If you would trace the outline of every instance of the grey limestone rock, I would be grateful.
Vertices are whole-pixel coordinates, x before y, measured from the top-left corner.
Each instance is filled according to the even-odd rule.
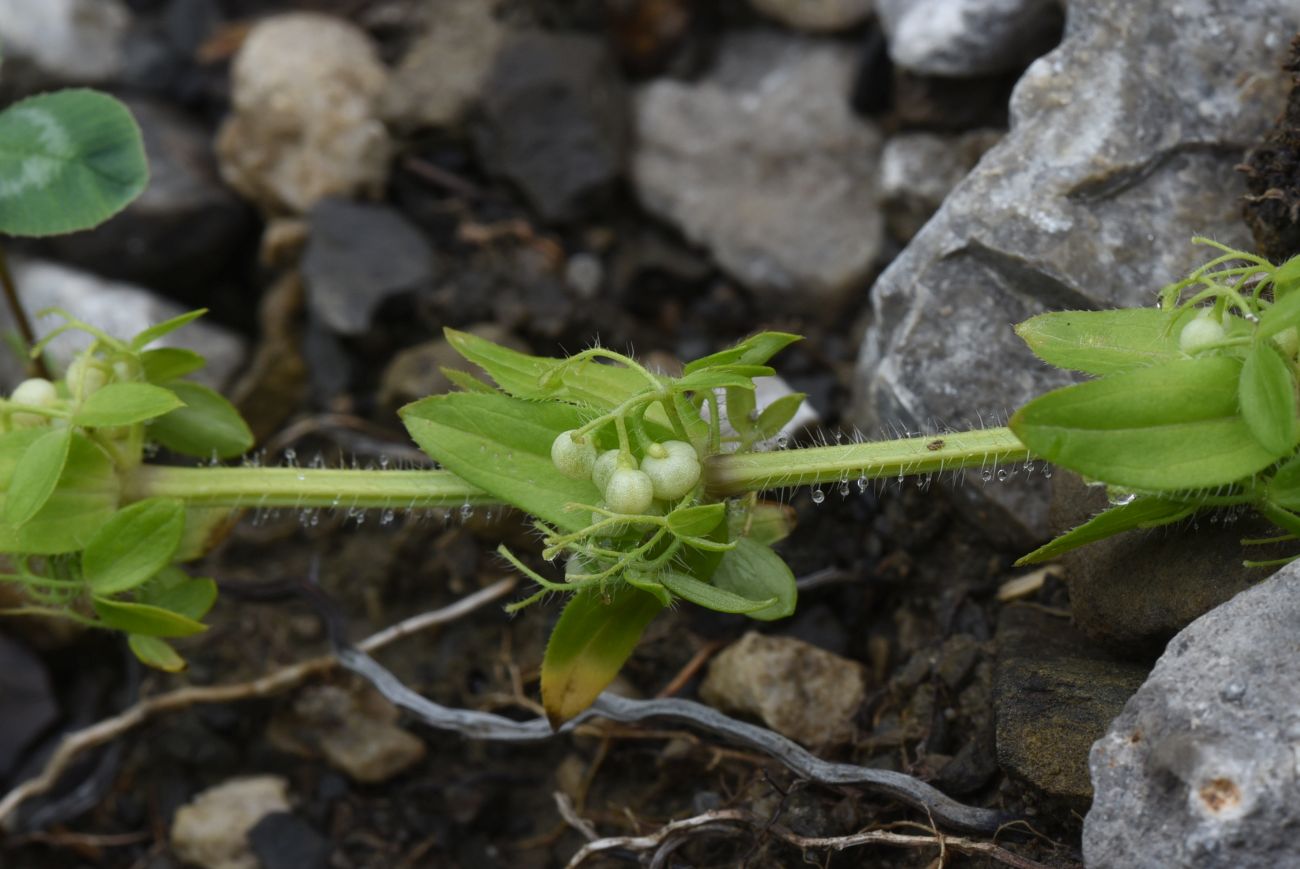
[[[1061,0],[881,0],[877,5],[880,19],[889,41],[889,54],[896,64],[917,73],[949,77],[981,76],[1018,69],[1053,46],[1062,28]]]
[[[879,210],[875,176],[881,138],[874,127],[854,116],[848,103],[855,58],[851,48],[838,43],[765,33],[731,36],[722,46],[717,64],[703,80],[694,84],[665,80],[644,87],[635,99],[639,140],[633,163],[634,180],[642,203],[708,249],[719,264],[769,303],[823,313],[863,285],[880,250],[883,222]]]
[[[126,64],[125,43],[132,19],[129,8],[120,0],[0,0],[0,41],[4,49],[4,68],[0,75],[7,86],[16,85],[16,90],[25,91],[72,83],[87,84],[107,84],[122,76]]]
[[[268,17],[255,24],[232,64],[232,111],[219,132],[216,148],[223,176],[235,189],[270,214],[301,213],[326,196],[356,196],[381,192],[388,175],[392,143],[379,114],[390,75],[379,59],[375,44],[364,31],[344,20],[317,13],[297,12]]]
[[[1174,867],[1205,869],[1249,869],[1300,865],[1300,842],[1294,837],[1300,803],[1300,655],[1296,629],[1300,622],[1300,564],[1291,564],[1270,579],[1199,618],[1174,638],[1146,681],[1092,749],[1090,762],[1095,798],[1084,824],[1083,849],[1086,864],[1093,869],[1152,869]]]
[[[1286,53],[1286,35],[1300,27],[1300,6],[1289,0],[1187,0],[1175,6],[1151,0],[1074,0],[1062,46],[1030,66],[1013,93],[1011,130],[949,196],[940,210],[882,275],[873,289],[873,320],[859,359],[856,420],[865,430],[888,424],[916,428],[936,420],[958,427],[1002,416],[1035,395],[1068,381],[1036,361],[1013,334],[1011,325],[1043,310],[1150,304],[1159,288],[1203,261],[1188,239],[1200,233],[1237,246],[1251,243],[1238,217],[1243,184],[1234,169],[1245,150],[1265,132],[1283,103],[1286,81],[1276,72]],[[1036,474],[1029,483],[968,485],[959,490],[980,508],[982,526],[990,533],[1025,543],[1046,537],[1047,482]]]

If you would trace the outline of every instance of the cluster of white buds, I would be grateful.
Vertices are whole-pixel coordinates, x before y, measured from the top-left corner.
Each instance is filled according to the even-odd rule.
[[[556,436],[551,449],[553,465],[564,475],[574,479],[589,479],[603,493],[606,507],[612,512],[637,515],[648,513],[656,499],[674,501],[683,497],[698,485],[701,474],[701,463],[694,447],[686,442],[673,440],[649,445],[640,463],[629,453],[615,448],[598,454],[590,434],[582,437],[572,430]]]

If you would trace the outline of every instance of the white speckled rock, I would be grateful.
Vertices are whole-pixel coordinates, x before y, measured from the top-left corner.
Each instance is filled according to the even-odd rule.
[[[317,13],[291,13],[267,18],[254,27],[236,57],[232,71],[233,114],[224,122],[216,143],[223,177],[239,192],[269,213],[301,213],[326,195],[351,196],[380,193],[387,178],[392,147],[380,114],[380,102],[390,78],[367,34],[346,21]]]
[[[37,260],[13,260],[11,265],[21,298],[28,311],[39,311],[53,307],[61,308],[119,338],[127,339],[148,327],[184,313],[187,308],[137,286],[109,280],[55,263]],[[208,364],[192,377],[220,390],[245,361],[246,346],[242,338],[217,324],[201,319],[159,340],[157,346],[175,346],[193,350],[205,356]],[[74,332],[59,336],[49,344],[49,355],[59,370],[92,340],[87,334]],[[0,364],[0,381],[12,385],[24,376],[12,354],[5,354]],[[56,316],[38,317],[33,324],[38,336],[43,336],[64,321]],[[9,315],[0,312],[0,324],[9,329]]]
[[[876,4],[875,0],[751,0],[752,5],[760,12],[789,26],[812,32],[832,32],[849,28],[861,23],[872,13]]]
[[[954,77],[978,76],[1018,69],[1053,46],[1061,28],[1061,0],[881,0],[878,4],[880,20],[887,36],[890,56],[899,66],[921,74]]]
[[[1198,233],[1244,247],[1251,243],[1239,213],[1244,184],[1234,169],[1244,151],[1268,129],[1283,104],[1286,79],[1276,72],[1286,55],[1287,35],[1300,28],[1300,5],[1290,0],[1186,0],[1174,6],[1155,0],[1074,0],[1062,46],[1031,65],[1013,92],[1011,131],[982,160],[877,282],[872,292],[874,318],[860,355],[855,422],[867,431],[888,424],[917,428],[937,418],[957,428],[1000,417],[1042,391],[1067,381],[1035,360],[1014,335],[1011,325],[1045,309],[1151,304],[1159,288],[1204,261],[1206,254],[1188,243]],[[990,534],[1022,545],[1047,536],[1047,486],[1039,474],[1027,481],[981,486],[978,477],[958,490],[978,508],[973,515]]]
[[[716,66],[697,84],[665,80],[644,87],[635,99],[639,139],[632,166],[638,195],[647,208],[680,228],[689,238],[707,247],[720,265],[771,303],[822,312],[861,286],[879,252],[883,231],[874,176],[881,138],[873,126],[853,116],[848,100],[856,53],[839,43],[770,34],[747,34],[729,38],[722,46]]]
[[[720,653],[712,662],[699,694],[707,703],[723,710],[757,716],[774,730],[810,747],[825,747],[850,741],[855,730],[854,717],[865,696],[865,667],[795,638],[763,635],[752,631]]]
[[[1260,869],[1300,865],[1300,842],[1293,833],[1300,815],[1300,647],[1296,629],[1300,622],[1300,565],[1295,564],[1196,620],[1173,639],[1151,674],[1091,753],[1090,762],[1095,798],[1084,825],[1083,848],[1086,865],[1094,869],[1164,869],[1171,866],[1204,869]]]
[[[64,83],[102,84],[120,77],[125,65],[125,38],[132,19],[128,8],[119,0],[0,0],[0,43],[3,47],[5,69],[0,74],[8,83],[16,76],[22,89],[32,86],[48,86]]]
[[[260,863],[249,848],[248,833],[263,818],[272,813],[288,811],[290,807],[287,799],[288,783],[283,777],[266,775],[232,779],[204,791],[177,811],[171,832],[171,841],[176,854],[184,861],[208,869],[258,869]]]
[[[401,129],[454,126],[478,97],[505,35],[505,29],[495,20],[492,0],[428,0],[424,30],[416,37],[397,65],[383,102],[385,117]]]

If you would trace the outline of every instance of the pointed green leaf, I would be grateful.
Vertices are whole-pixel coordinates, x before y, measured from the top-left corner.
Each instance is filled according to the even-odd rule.
[[[165,385],[186,405],[157,418],[149,425],[148,434],[165,447],[179,453],[206,459],[214,455],[220,458],[233,458],[247,452],[254,444],[254,437],[239,412],[221,395],[208,387],[185,381],[174,381]]]
[[[1273,336],[1291,327],[1300,326],[1300,293],[1293,289],[1278,297],[1276,302],[1262,313],[1256,331],[1257,339],[1262,340]],[[1279,285],[1279,294],[1282,286]]]
[[[33,518],[52,496],[66,465],[71,445],[72,429],[65,427],[45,431],[25,450],[12,475],[6,495],[4,518],[7,524],[20,527]]]
[[[111,595],[134,588],[148,581],[170,563],[180,543],[184,527],[184,506],[179,500],[154,498],[141,501],[122,509],[109,519],[88,543],[82,556],[83,575],[96,595]]]
[[[1295,380],[1291,369],[1277,349],[1269,341],[1257,341],[1249,349],[1240,374],[1239,398],[1242,417],[1250,431],[1260,445],[1278,457],[1292,453],[1297,440]]]
[[[543,705],[553,726],[558,726],[588,707],[614,678],[632,652],[648,624],[664,607],[655,596],[624,584],[605,594],[593,589],[582,590],[569,600],[548,641],[541,671],[541,686]]]
[[[202,368],[205,364],[204,357],[194,351],[182,348],[164,347],[144,351],[139,355],[146,381],[156,384],[164,384],[192,373]]]
[[[558,433],[580,427],[586,418],[578,408],[553,402],[531,402],[498,394],[454,393],[425,399],[402,408],[400,415],[414,441],[431,457],[468,482],[556,527],[575,532],[589,524],[590,515],[565,509],[572,503],[594,504],[602,497],[590,480],[575,480],[562,475],[552,463],[549,449]]]
[[[703,369],[681,377],[675,384],[676,389],[697,392],[723,388],[731,390],[735,389],[752,391],[754,387],[752,376],[724,369]],[[773,374],[772,369],[763,367],[761,376]]]
[[[1276,504],[1289,510],[1300,510],[1300,456],[1295,456],[1282,465],[1275,473],[1269,482],[1267,491],[1269,500]]]
[[[778,602],[775,596],[760,600],[753,600],[673,571],[668,571],[660,575],[660,581],[671,592],[690,602],[717,612],[736,614],[750,614],[775,606]]]
[[[499,394],[498,390],[468,372],[440,366],[440,372],[455,386],[464,391],[488,394]]]
[[[1300,254],[1289,259],[1275,270],[1273,276],[1275,291],[1275,297],[1279,298],[1289,295],[1300,288]]]
[[[624,575],[625,581],[633,587],[652,595],[665,607],[671,606],[673,600],[672,596],[660,582],[633,574],[629,572]]]
[[[1247,478],[1273,463],[1277,455],[1258,444],[1238,412],[1237,390],[1242,364],[1235,358],[1206,356],[1142,368],[1056,390],[1028,403],[1013,416],[1009,427],[1033,454],[1089,477],[1112,485],[1146,491],[1177,491],[1230,484]]]
[[[793,614],[797,601],[796,580],[787,564],[768,546],[747,537],[738,539],[736,548],[725,553],[710,581],[713,586],[748,600],[764,600],[775,598],[776,602],[766,607],[746,614],[751,618],[767,621],[783,618]]]
[[[106,626],[129,633],[153,637],[179,637],[190,636],[208,630],[205,625],[176,613],[150,605],[114,600],[96,595],[92,600],[92,606],[100,621]]]
[[[1140,497],[1129,503],[1108,509],[1019,559],[1015,566],[1023,566],[1048,561],[1078,547],[1133,529],[1154,527],[1172,523],[1192,514],[1196,510],[1195,505],[1154,497]]]
[[[74,424],[86,427],[101,427],[124,426],[154,419],[183,406],[181,400],[169,389],[147,383],[124,382],[107,384],[87,397],[73,419]]]
[[[747,512],[739,512],[730,518],[730,539],[751,538],[754,542],[770,546],[789,536],[796,524],[796,512],[787,505],[771,502],[759,501]]]
[[[769,439],[777,436],[780,432],[795,416],[802,405],[807,395],[801,393],[792,393],[774,400],[760,413],[756,425],[758,436],[763,439]]]
[[[182,314],[145,329],[136,335],[131,342],[131,349],[138,351],[159,339],[193,322],[207,313],[207,309],[197,309]]]
[[[187,666],[185,660],[164,640],[156,637],[132,634],[128,636],[128,644],[131,650],[140,661],[147,666],[170,673],[183,671]]]
[[[1113,374],[1180,358],[1177,332],[1171,328],[1171,316],[1164,311],[1146,308],[1098,311],[1065,311],[1040,314],[1016,326],[1015,330],[1037,357],[1056,367],[1096,375]]]
[[[20,527],[0,522],[0,551],[27,554],[58,554],[80,550],[116,509],[120,491],[120,482],[112,461],[104,450],[83,435],[73,432],[65,464],[53,493],[35,515]],[[13,489],[13,481],[20,463],[31,445],[48,432],[41,429],[27,429],[0,435],[0,493],[7,493]],[[8,494],[0,494],[7,507]]]
[[[193,620],[201,620],[210,610],[216,600],[218,590],[215,582],[208,578],[191,578],[182,570],[174,566],[166,566],[154,579],[138,591],[139,602],[177,613]]]
[[[725,409],[728,423],[735,432],[745,438],[754,438],[756,412],[756,401],[755,390],[751,388],[727,388],[725,395]]]
[[[23,236],[43,236],[74,232],[96,226],[124,208],[144,190],[148,180],[148,170],[140,130],[124,105],[109,95],[85,89],[70,89],[29,97],[0,112],[0,232]]]
[[[726,515],[726,504],[718,503],[697,505],[674,510],[666,517],[670,531],[678,536],[701,537],[707,535],[721,524]]]
[[[728,365],[763,365],[788,345],[803,339],[799,335],[777,332],[761,332],[742,341],[730,348],[690,362],[684,367],[684,373],[688,375],[705,369]]]

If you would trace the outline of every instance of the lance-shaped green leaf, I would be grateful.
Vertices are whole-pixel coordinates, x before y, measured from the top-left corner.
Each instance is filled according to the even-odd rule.
[[[745,537],[751,538],[758,544],[772,545],[788,537],[796,525],[796,514],[792,507],[780,503],[759,501],[747,512],[739,511],[729,518],[729,538],[734,539]]]
[[[140,130],[124,105],[108,95],[85,89],[71,89],[29,97],[0,112],[0,232],[24,236],[42,236],[74,232],[95,227],[125,207],[143,191],[149,178]]]
[[[207,309],[196,309],[174,317],[145,329],[132,338],[130,346],[134,350],[140,350],[163,337],[193,322],[207,313]]]
[[[1292,511],[1300,510],[1300,454],[1290,459],[1279,468],[1268,482],[1267,494],[1268,500],[1279,506]]]
[[[569,600],[549,639],[541,670],[542,701],[551,724],[556,727],[588,707],[613,679],[632,652],[648,624],[663,608],[663,604],[650,593],[622,584],[606,594],[594,589],[582,590]]]
[[[780,397],[768,404],[759,415],[755,427],[760,438],[767,439],[776,437],[780,432],[795,416],[802,405],[806,397],[805,393],[792,393]]]
[[[214,455],[220,458],[233,458],[247,452],[254,443],[253,434],[240,414],[228,400],[208,387],[185,381],[174,381],[166,384],[166,388],[175,394],[184,405],[152,421],[148,429],[149,436],[174,452],[206,459]]]
[[[151,605],[114,600],[97,596],[92,599],[92,606],[100,621],[106,626],[132,634],[155,637],[185,637],[206,631],[207,627],[201,623],[174,612]]]
[[[1015,331],[1037,357],[1056,367],[1096,375],[1108,375],[1181,358],[1177,332],[1171,329],[1171,316],[1164,311],[1146,308],[1116,310],[1051,312],[1038,315],[1017,325]]]
[[[1023,566],[1048,561],[1076,548],[1129,530],[1153,527],[1172,523],[1192,514],[1196,510],[1195,505],[1156,497],[1139,497],[1130,502],[1106,510],[1019,559],[1015,566]]]
[[[210,610],[216,601],[218,590],[215,582],[208,578],[192,578],[177,566],[166,566],[153,579],[137,591],[137,601],[176,613],[196,621],[202,619]]]
[[[1241,413],[1251,433],[1259,444],[1279,458],[1292,452],[1297,440],[1295,380],[1291,368],[1270,341],[1257,341],[1249,348],[1242,368],[1239,383],[1239,397]]]
[[[671,592],[690,602],[714,611],[732,614],[752,614],[758,611],[770,608],[779,602],[775,596],[760,600],[750,599],[675,571],[668,571],[660,575],[659,581]]]
[[[184,528],[184,506],[179,500],[155,498],[135,503],[117,512],[88,543],[82,557],[82,572],[93,592],[98,595],[110,595],[129,590],[144,584],[170,563],[180,544]],[[149,633],[133,628],[122,629],[139,633]]]
[[[1009,427],[1033,454],[1091,478],[1122,487],[1151,492],[1171,492],[1224,485],[1246,479],[1276,461],[1277,456],[1258,443],[1239,414],[1237,392],[1242,362],[1231,357],[1199,357],[1121,373],[1053,391],[1028,403],[1013,416]]]
[[[1275,289],[1275,295],[1279,298],[1286,296],[1300,289],[1300,253],[1287,260],[1274,271],[1273,278]]]
[[[203,356],[191,350],[181,348],[163,347],[143,351],[139,357],[145,378],[151,383],[162,384],[181,378],[202,368],[206,364]]]
[[[183,406],[181,401],[172,390],[148,383],[123,382],[107,384],[87,397],[72,420],[76,425],[91,427],[125,426],[154,419]]]
[[[559,432],[579,428],[586,418],[579,408],[554,402],[532,402],[497,394],[455,393],[421,400],[402,409],[400,413],[410,435],[424,452],[466,481],[558,528],[576,532],[590,523],[590,514],[566,509],[572,503],[595,504],[602,496],[590,481],[567,478],[556,469],[550,457],[550,446]]]
[[[6,494],[4,517],[7,524],[19,528],[32,519],[51,497],[61,477],[68,459],[73,433],[71,428],[65,427],[45,431],[24,451],[10,479]]]
[[[54,490],[43,506],[22,527],[0,522],[0,552],[53,555],[81,550],[116,509],[120,495],[120,482],[111,458],[102,448],[84,436],[73,432],[64,467]],[[43,429],[27,429],[0,435],[0,488],[7,506],[8,496],[17,468],[31,445],[47,433]]]
[[[719,502],[675,509],[666,518],[670,531],[679,536],[696,537],[704,537],[716,529],[726,516],[726,504]]]
[[[1259,340],[1271,337],[1291,327],[1300,326],[1300,291],[1291,287],[1295,279],[1284,279],[1278,283],[1277,290],[1278,294],[1277,301],[1261,314],[1256,333]],[[1283,294],[1283,286],[1288,287],[1287,291]],[[1275,279],[1283,276],[1276,274]]]
[[[730,348],[692,361],[684,367],[684,373],[688,375],[705,369],[733,365],[763,365],[783,349],[793,343],[803,339],[795,334],[776,332],[761,332],[742,341]]]
[[[795,577],[786,563],[770,547],[750,538],[739,538],[735,548],[724,553],[710,581],[713,586],[748,600],[775,600],[773,604],[745,614],[752,618],[767,621],[788,617],[795,611],[797,596]]]
[[[149,667],[171,673],[179,672],[185,669],[187,663],[166,641],[157,637],[132,634],[128,636],[128,647],[142,663]]]

